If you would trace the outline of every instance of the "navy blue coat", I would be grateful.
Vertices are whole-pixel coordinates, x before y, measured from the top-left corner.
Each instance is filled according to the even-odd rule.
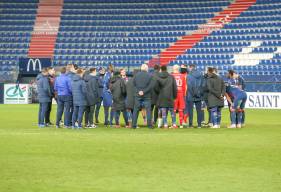
[[[103,82],[104,76],[103,75],[99,75],[98,77],[99,81],[99,97],[100,95],[98,102],[101,102],[103,99]]]
[[[86,93],[87,95],[87,90],[85,81],[80,77],[80,76],[77,75],[73,76],[71,86],[72,86],[73,104],[75,106],[86,106],[87,104]]]
[[[36,79],[37,79],[37,87],[38,95],[38,99],[40,103],[51,102],[52,92],[51,94],[51,89],[49,81],[48,76],[44,76],[41,74],[39,74]]]
[[[135,95],[136,97],[147,98],[151,99],[152,87],[153,86],[152,77],[149,73],[144,71],[141,71],[137,73],[133,79],[133,83],[135,87]],[[139,96],[139,91],[143,91],[144,95],[143,96]]]
[[[84,77],[85,83],[86,81],[87,93],[87,104],[90,106],[94,105],[98,102],[100,97],[101,97],[100,94],[99,88],[100,88],[99,82],[99,78],[97,76],[87,75]]]
[[[71,80],[72,81],[75,76],[76,76],[76,74],[70,71],[71,72],[69,72],[65,75],[68,76]]]
[[[187,94],[187,100],[190,101],[194,101],[194,102],[198,101],[202,101],[203,99],[204,91],[203,89],[204,77],[202,73],[196,70],[192,70],[187,76],[187,83],[188,87]]]
[[[112,94],[109,88],[110,81],[111,75],[111,73],[109,72],[107,72],[104,77],[103,80],[103,96],[102,94],[103,100],[103,106],[106,107],[111,107],[112,105]]]

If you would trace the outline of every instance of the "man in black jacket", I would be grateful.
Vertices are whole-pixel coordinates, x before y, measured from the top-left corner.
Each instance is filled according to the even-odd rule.
[[[137,128],[137,123],[139,111],[141,108],[141,103],[143,103],[146,109],[147,115],[147,124],[149,128],[152,128],[151,123],[151,101],[152,77],[148,72],[148,66],[145,64],[144,63],[141,67],[141,71],[137,73],[133,80],[133,82],[135,89],[135,100],[134,104],[133,121],[132,126],[133,124],[133,128]]]
[[[114,113],[115,119],[115,126],[116,128],[120,128],[119,120],[121,112],[123,113],[123,117],[126,124],[126,127],[128,127],[128,120],[126,110],[126,105],[125,101],[126,97],[126,86],[125,81],[122,77],[121,79],[120,73],[124,69],[121,69],[120,72],[118,72],[117,71],[114,75],[110,80],[110,90],[112,94],[112,97],[113,101],[112,108],[114,109],[115,115]]]
[[[102,67],[100,67],[99,70],[99,74],[97,76],[99,80],[99,96],[100,96],[96,105],[95,110],[95,123],[98,124],[99,124],[99,115],[100,109],[103,99],[103,82],[105,73],[105,69]]]
[[[174,112],[174,100],[176,99],[177,95],[177,85],[175,80],[174,77],[167,72],[167,67],[165,66],[161,66],[161,71],[158,76],[155,88],[155,91],[159,94],[158,96],[157,105],[159,108],[159,116],[161,112],[161,115],[163,120],[164,128],[168,128],[167,116],[168,112],[169,111],[170,111],[172,118],[172,127],[170,128],[177,128],[176,121],[176,116]],[[161,119],[160,118],[158,125],[159,129],[162,125]]]
[[[151,110],[153,113],[153,121],[152,121],[154,125],[157,121],[158,115],[158,108],[157,103],[158,97],[158,93],[155,92],[155,88],[154,90],[157,80],[157,79],[159,75],[160,67],[159,65],[155,65],[154,67],[154,71],[152,77],[152,81],[153,79],[152,83],[153,83],[152,87],[152,91]]]
[[[52,99],[55,98],[56,100],[54,88],[55,76],[56,72],[54,68],[53,67],[49,67],[47,68],[48,72],[48,77],[51,90],[51,96],[52,94],[51,100],[48,104],[48,110],[46,114],[46,117],[45,117],[47,125],[53,125],[50,120],[50,115],[52,108]]]
[[[87,97],[87,105],[85,115],[85,126],[89,128],[96,128],[96,126],[93,122],[93,118],[96,105],[100,97],[99,87],[100,87],[98,78],[96,75],[96,68],[90,68],[89,72],[90,73],[86,75],[85,74],[84,79],[86,83],[87,91],[86,99]]]
[[[208,107],[210,108],[212,117],[213,127],[211,128],[220,128],[221,118],[221,110],[224,106],[224,104],[225,86],[224,81],[215,73],[213,68],[209,68],[208,71],[207,87],[208,91]]]
[[[135,69],[133,72],[133,76],[132,78],[131,76],[128,80],[126,84],[126,105],[127,115],[129,126],[130,129],[132,126],[132,118],[134,106],[134,104],[135,96],[134,98],[135,92],[135,88],[133,82],[133,78],[136,74],[137,74],[138,70]]]

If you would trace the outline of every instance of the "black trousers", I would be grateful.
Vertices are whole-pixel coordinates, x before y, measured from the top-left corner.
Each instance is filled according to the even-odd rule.
[[[92,125],[93,123],[93,119],[96,106],[97,105],[90,105],[92,106],[87,106],[85,110],[85,125]]]
[[[50,115],[52,108],[52,98],[50,103],[49,101],[48,104],[48,109],[45,115],[45,119],[46,123],[50,123],[51,122],[50,119]]]
[[[158,115],[158,109],[157,105],[153,104],[151,106],[151,111],[153,115],[153,119],[152,117],[153,121],[154,124],[157,123]]]

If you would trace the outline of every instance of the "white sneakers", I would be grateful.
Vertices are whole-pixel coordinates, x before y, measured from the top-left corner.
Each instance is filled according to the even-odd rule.
[[[158,126],[156,127],[161,128],[163,123],[163,122],[162,118],[158,118]]]
[[[238,125],[234,124],[232,124],[226,128],[241,128],[242,127],[241,124],[236,124]]]
[[[98,127],[94,124],[87,126],[87,128],[96,128]]]
[[[220,128],[220,125],[214,125],[210,128],[214,128],[215,129]]]
[[[226,128],[236,128],[236,124],[231,124],[231,125]]]

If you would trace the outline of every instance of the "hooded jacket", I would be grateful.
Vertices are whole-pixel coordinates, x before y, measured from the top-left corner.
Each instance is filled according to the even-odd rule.
[[[218,107],[223,107],[224,105],[224,100],[223,96],[224,96],[226,89],[225,91],[225,86],[224,82],[218,75],[214,74],[209,74],[208,77],[207,81],[208,95],[208,106],[209,108]]]
[[[124,81],[121,77],[117,76],[116,77],[112,77],[110,81],[110,89],[112,94],[113,102],[113,106],[114,110],[118,111],[119,110],[125,110],[126,106],[125,107],[126,91],[126,86]]]
[[[78,75],[74,75],[76,76],[73,76],[71,86],[72,86],[73,104],[75,106],[86,106],[87,104],[87,100],[86,98],[87,94],[87,90],[85,81]]]
[[[134,104],[135,92],[135,88],[133,84],[133,78],[130,78],[126,84],[126,96],[127,94],[126,101],[126,108],[129,109],[134,109]]]
[[[202,88],[203,92],[203,100],[206,102],[208,102],[208,87],[207,86],[208,74],[204,74],[203,77],[203,84]]]
[[[187,99],[189,101],[194,101],[194,102],[198,101],[202,101],[203,99],[203,80],[204,82],[203,76],[200,72],[194,69],[187,75],[187,86],[188,84]]]
[[[84,79],[86,84],[87,92],[86,96],[87,100],[87,104],[90,106],[92,106],[96,104],[99,100],[100,96],[101,97],[99,89],[100,85],[99,84],[99,78],[90,74],[86,75],[85,75]]]
[[[51,92],[51,88],[49,82],[48,76],[44,76],[41,74],[39,74],[36,79],[37,81],[38,98],[39,102],[42,103],[47,102],[51,102],[52,93]]]
[[[157,103],[158,98],[158,94],[159,93],[155,92],[155,88],[158,76],[159,76],[159,72],[155,70],[152,76],[152,90],[151,103],[152,105],[156,105]]]
[[[169,108],[173,108],[174,106],[174,100],[176,99],[177,95],[177,85],[175,80],[174,77],[167,72],[160,72],[158,76],[155,87],[155,92],[159,94],[158,95],[157,105],[160,109],[162,107]]]

